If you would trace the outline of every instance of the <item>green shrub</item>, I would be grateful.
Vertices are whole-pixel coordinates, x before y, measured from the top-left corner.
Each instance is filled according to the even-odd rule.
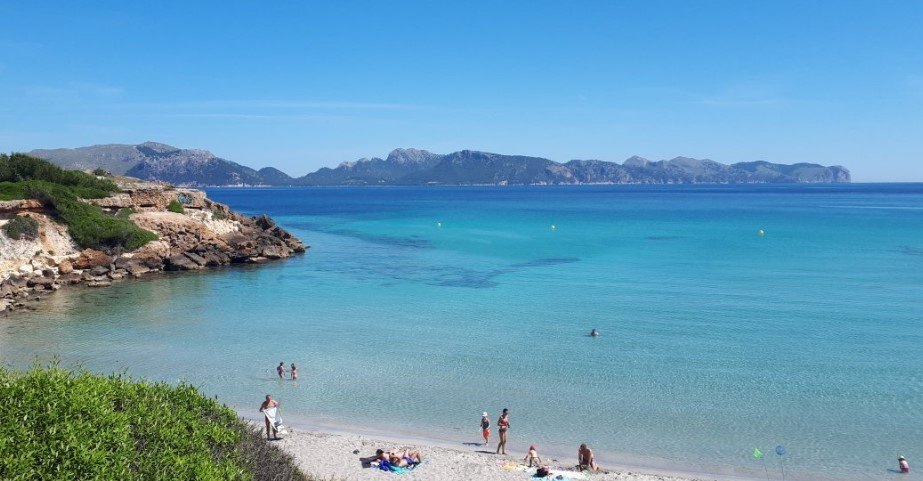
[[[185,214],[185,210],[183,206],[180,202],[176,200],[171,200],[167,207],[168,211],[181,214]]]
[[[34,218],[22,216],[16,216],[3,226],[3,230],[9,238],[16,240],[23,238],[30,239],[35,239],[38,234],[38,223]]]
[[[223,220],[227,219],[228,216],[226,212],[222,210],[218,209],[214,209],[213,211],[212,209],[212,215],[213,219],[218,220]]]
[[[108,179],[100,179],[96,177],[82,172],[67,170],[43,160],[18,153],[8,155],[0,153],[0,182],[19,182],[32,180],[45,181],[70,187],[77,196],[84,198],[100,198],[105,197],[119,190],[117,186]]]
[[[21,480],[162,480],[185,479],[214,480],[306,480],[288,457],[266,442],[229,408],[205,397],[190,385],[171,386],[163,383],[135,382],[121,375],[100,376],[83,371],[70,371],[53,366],[45,368],[37,366],[26,372],[16,372],[0,367],[0,479]],[[263,455],[267,460],[252,459],[253,455]]]
[[[104,177],[110,175],[109,172],[101,168],[97,168],[92,171],[92,175],[99,177]]]
[[[24,199],[33,198],[39,200],[47,207],[55,211],[57,217],[67,225],[72,238],[82,247],[133,250],[157,238],[156,234],[142,229],[126,218],[105,215],[101,208],[80,201],[80,199],[102,198],[118,191],[118,187],[108,179],[100,179],[86,173],[66,170],[46,161],[21,154],[14,153],[10,155],[0,154],[0,200]]]
[[[59,218],[67,225],[70,235],[79,246],[84,248],[88,247],[108,249],[119,248],[134,250],[157,238],[156,234],[142,229],[129,220],[106,215],[100,207],[80,201],[70,188],[59,185],[38,181],[27,182],[29,197],[41,201],[45,206],[54,210]]]

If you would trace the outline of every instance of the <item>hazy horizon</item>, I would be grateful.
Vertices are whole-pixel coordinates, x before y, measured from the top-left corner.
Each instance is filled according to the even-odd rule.
[[[549,158],[553,160],[598,159],[619,162],[636,154],[654,160],[683,156],[729,163],[758,160],[787,164],[805,162],[848,167],[855,182],[923,182],[923,50],[923,4],[827,3],[648,2],[641,4],[594,2],[571,6],[548,2],[475,3],[462,5],[360,2],[347,4],[259,5],[240,2],[139,5],[104,2],[93,4],[0,4],[0,15],[9,20],[0,38],[0,151],[158,141],[179,147],[208,149],[222,158],[255,168],[273,166],[295,177],[364,157],[382,157],[396,147],[414,147],[442,154],[465,149]]]

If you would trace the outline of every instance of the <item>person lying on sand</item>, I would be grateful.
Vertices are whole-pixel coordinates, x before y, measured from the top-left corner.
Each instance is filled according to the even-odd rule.
[[[596,463],[593,451],[585,444],[581,444],[578,450],[578,469],[581,470],[599,471],[599,467]]]
[[[408,449],[403,451],[385,451],[379,448],[376,452],[376,459],[379,463],[379,468],[383,470],[389,470],[391,466],[400,467],[409,467],[418,464],[422,461],[422,453],[419,451],[412,451]]]

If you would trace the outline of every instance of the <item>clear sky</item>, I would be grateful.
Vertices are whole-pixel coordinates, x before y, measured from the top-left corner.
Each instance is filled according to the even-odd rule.
[[[181,147],[208,149],[225,158],[256,168],[273,165],[295,176],[359,157],[384,156],[394,147],[418,147],[441,153],[464,149],[543,156],[560,161],[591,158],[619,161],[636,154],[656,160],[681,155],[730,162],[758,160],[788,163],[804,161],[848,166],[856,181],[923,181],[923,1],[865,1],[635,1],[417,2],[385,1],[57,2],[0,0],[0,152],[154,140]]]

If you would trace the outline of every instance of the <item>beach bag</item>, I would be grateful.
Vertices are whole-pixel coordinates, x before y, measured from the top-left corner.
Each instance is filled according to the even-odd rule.
[[[539,467],[536,472],[536,477],[544,478],[545,477],[549,476],[550,472],[549,471],[546,467]]]

